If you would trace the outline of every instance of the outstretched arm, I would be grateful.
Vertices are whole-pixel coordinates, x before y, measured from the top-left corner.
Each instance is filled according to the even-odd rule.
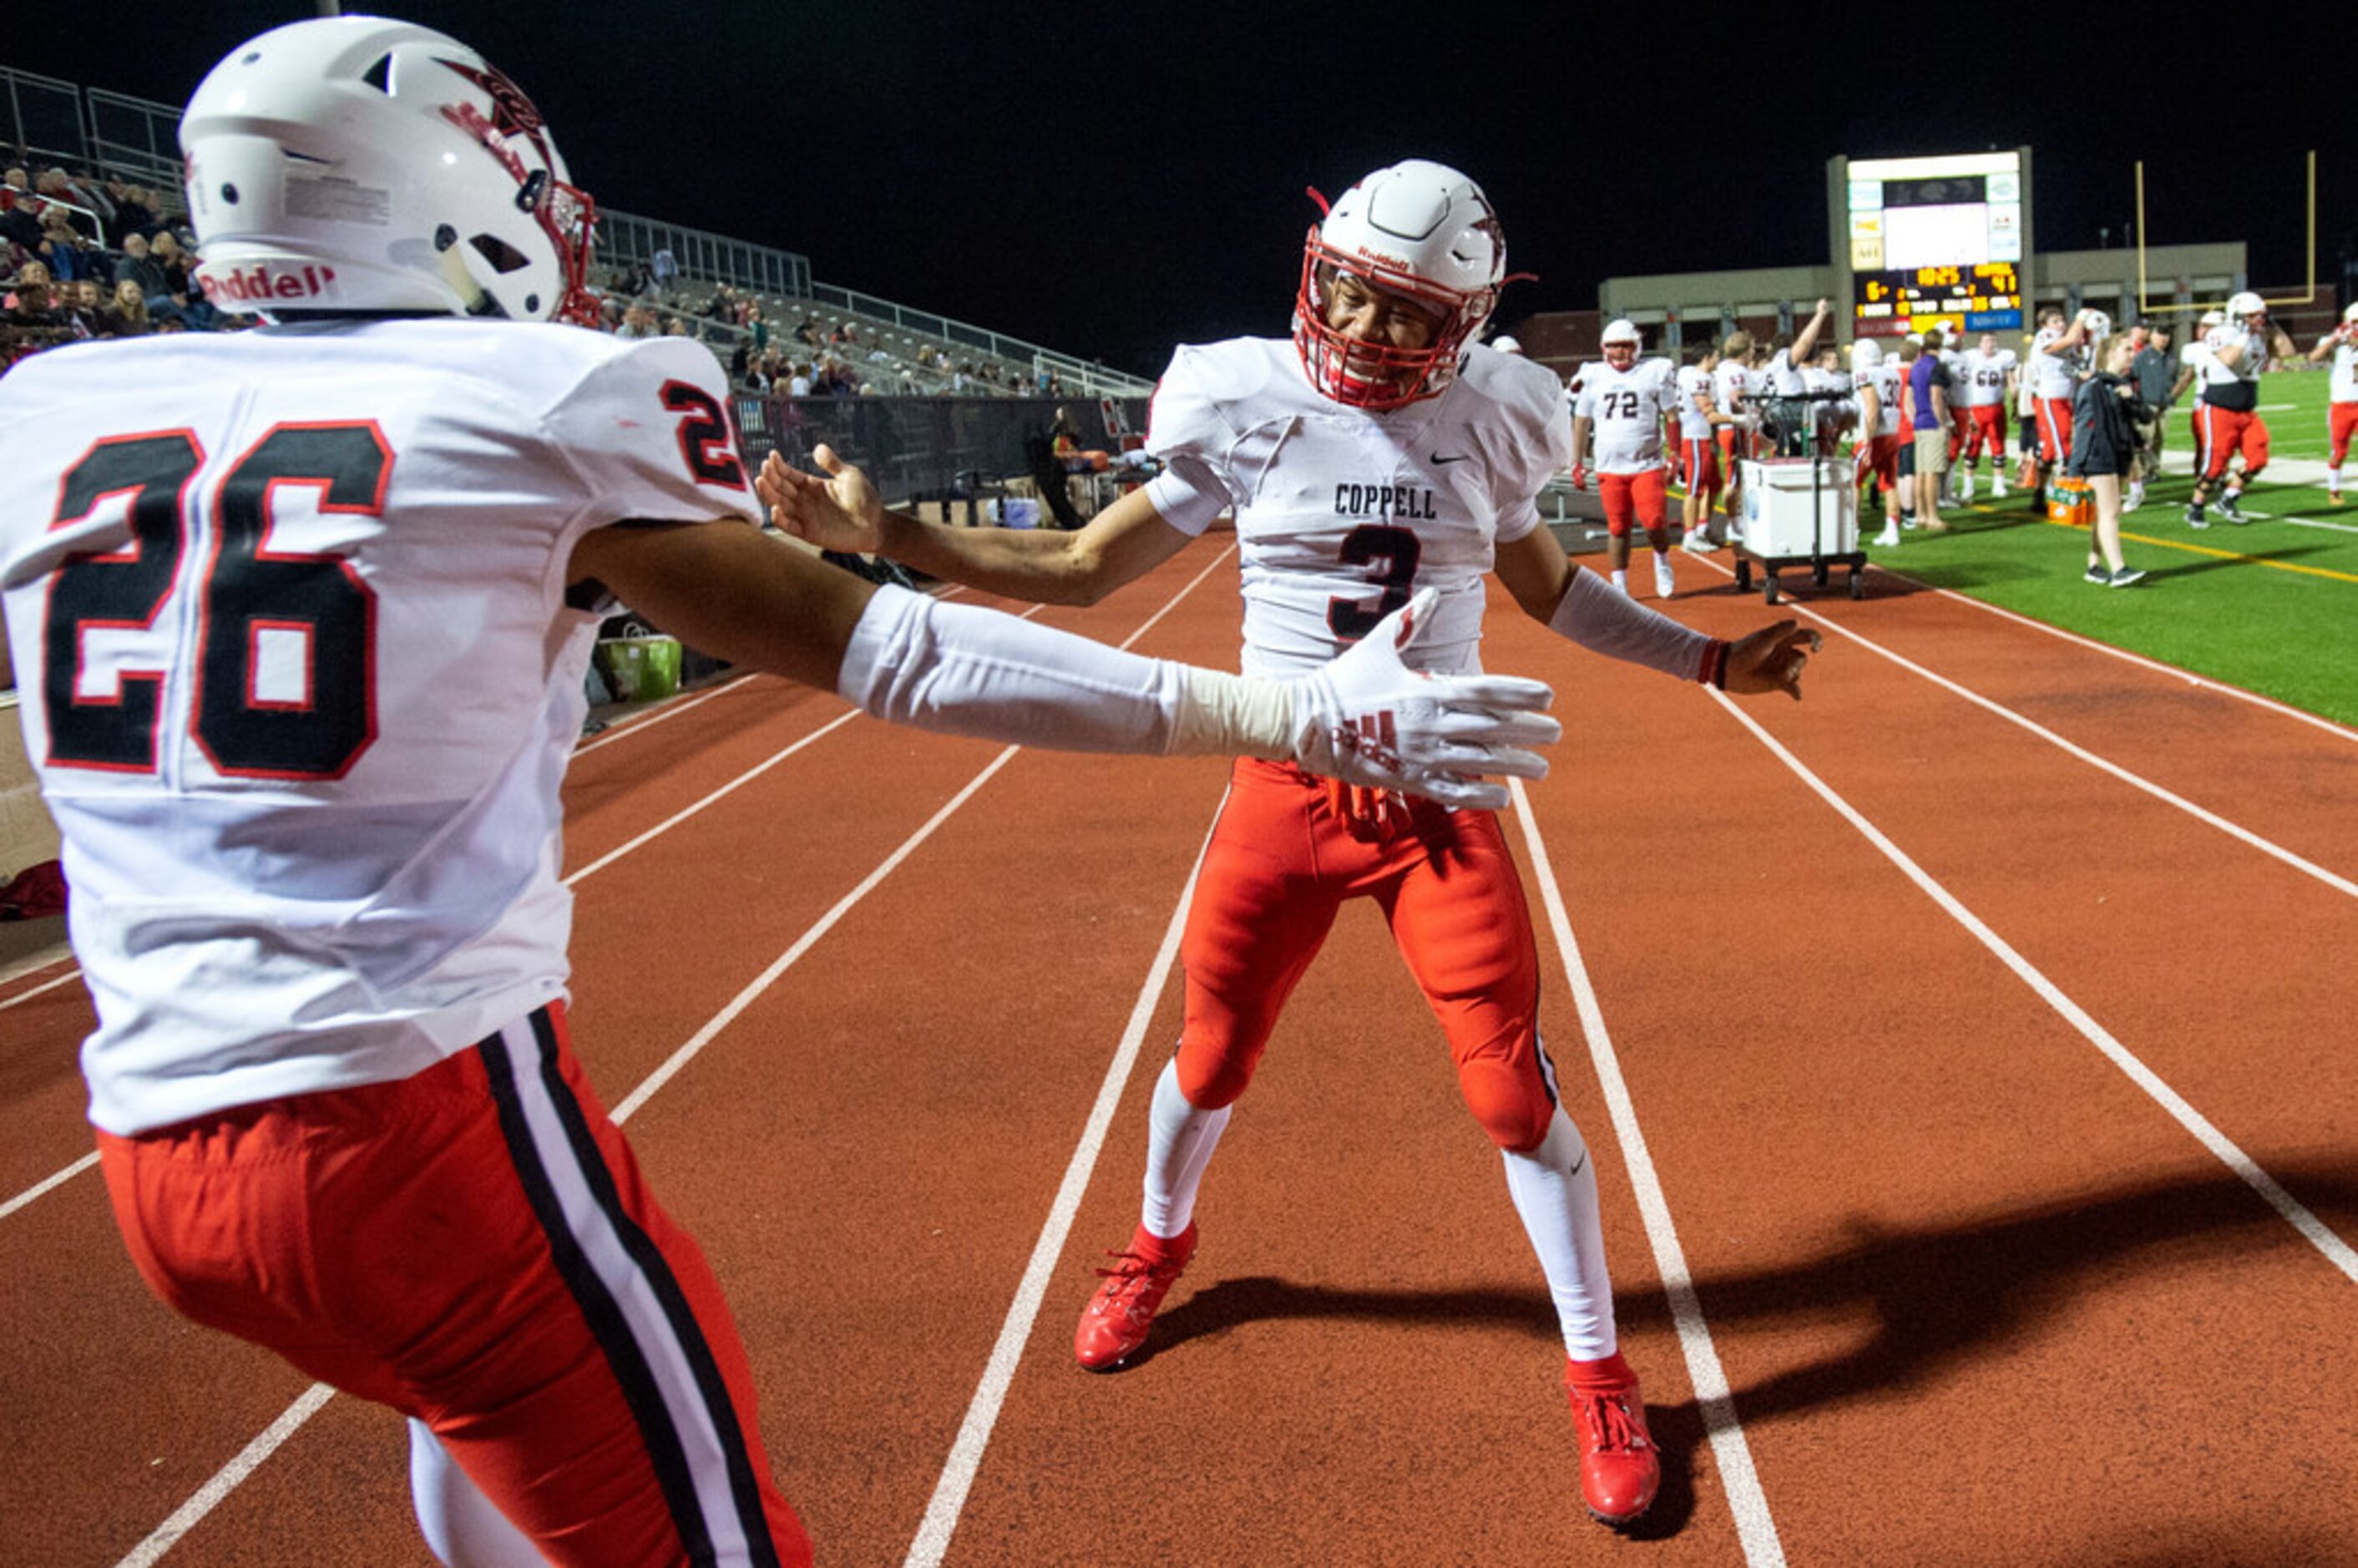
[[[1821,298],[1810,321],[1796,336],[1789,351],[1789,363],[1797,369],[1807,363],[1814,352],[1818,340],[1831,319],[1831,304],[1829,299]]]
[[[1517,540],[1496,547],[1496,572],[1526,613],[1555,632],[1592,651],[1742,695],[1782,690],[1799,700],[1799,680],[1809,657],[1821,643],[1819,633],[1800,631],[1791,619],[1773,622],[1732,643],[1698,633],[1612,589],[1602,578],[1574,566],[1551,531],[1543,525]]]
[[[1142,489],[1126,494],[1076,532],[952,528],[886,510],[867,476],[823,444],[813,452],[823,474],[795,469],[773,451],[756,479],[756,491],[780,530],[826,549],[885,556],[934,577],[962,582],[1004,597],[1048,603],[1087,605],[1159,565],[1189,542],[1192,535],[1164,521]]]
[[[833,690],[871,715],[922,729],[1085,752],[1279,757],[1357,784],[1423,794],[1449,805],[1504,806],[1506,789],[1469,775],[1542,777],[1546,764],[1530,747],[1552,743],[1560,730],[1542,712],[1552,696],[1541,683],[1500,676],[1426,676],[1407,668],[1399,653],[1432,618],[1429,589],[1336,660],[1295,682],[1248,677],[1142,657],[992,611],[867,583],[736,519],[706,522],[620,524],[591,532],[574,549],[570,579],[599,581],[654,623],[711,654]]]

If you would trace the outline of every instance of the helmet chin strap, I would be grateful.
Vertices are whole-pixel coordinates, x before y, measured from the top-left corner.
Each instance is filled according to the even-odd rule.
[[[441,276],[461,300],[465,315],[472,316],[495,316],[503,314],[500,307],[479,284],[469,271],[457,245],[453,244],[440,253],[437,259],[437,267]]]

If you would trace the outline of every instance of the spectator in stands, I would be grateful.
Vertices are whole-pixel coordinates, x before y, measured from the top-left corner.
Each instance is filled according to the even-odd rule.
[[[757,353],[765,351],[770,344],[771,330],[763,312],[758,305],[751,305],[747,309],[744,326],[752,333],[754,349]]]
[[[163,292],[170,297],[175,304],[185,304],[189,295],[189,258],[171,229],[168,227],[158,230],[150,243],[151,255],[162,271],[165,282]]]
[[[691,336],[690,328],[687,317],[674,316],[669,319],[665,330],[664,336]]]
[[[705,313],[710,319],[727,324],[736,324],[738,303],[733,286],[723,282],[718,287],[714,296],[708,305]]]
[[[6,299],[5,321],[10,325],[27,328],[53,328],[61,325],[65,318],[56,303],[52,280],[45,265],[37,262],[27,264],[20,269],[14,291]]]
[[[114,199],[116,211],[117,243],[124,243],[132,235],[144,237],[154,230],[158,221],[148,200],[148,193],[144,188],[134,185],[123,185]]]
[[[659,336],[653,313],[646,306],[634,302],[626,308],[622,324],[617,330],[615,336],[627,340],[644,340]]]
[[[0,187],[0,237],[29,253],[37,251],[42,240],[42,226],[33,209],[29,182],[26,170],[13,166],[5,171],[5,187]]]
[[[114,267],[114,281],[119,286],[127,281],[136,283],[144,297],[159,299],[168,293],[163,266],[152,256],[148,241],[143,235],[134,234],[123,241],[124,256]]]
[[[124,277],[115,286],[111,307],[102,314],[101,320],[103,335],[110,337],[132,337],[147,335],[154,330],[146,297],[136,277]]]
[[[788,390],[790,395],[795,397],[806,397],[812,395],[813,386],[812,366],[806,362],[795,365]]]
[[[101,285],[95,276],[84,276],[71,285],[72,292],[69,298],[60,289],[60,299],[64,306],[67,322],[81,339],[105,336],[104,316],[105,302]]]
[[[77,189],[64,168],[53,167],[43,171],[36,184],[37,194],[47,203],[39,215],[45,217],[50,213],[61,214],[76,232],[87,239],[96,240],[97,225],[92,204],[85,194]]]
[[[63,284],[95,276],[99,263],[96,252],[83,243],[81,236],[66,222],[63,212],[52,209],[44,215],[40,243],[36,249],[56,282]]]
[[[654,254],[650,273],[653,290],[658,298],[666,297],[677,280],[678,269],[675,254],[667,245],[657,249]]]
[[[747,381],[750,372],[754,368],[750,341],[741,339],[737,343],[729,360],[729,373],[732,382],[742,384]]]

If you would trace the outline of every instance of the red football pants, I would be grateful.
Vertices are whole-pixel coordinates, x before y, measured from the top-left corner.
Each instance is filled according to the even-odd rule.
[[[1724,487],[1718,450],[1711,440],[1701,438],[1687,438],[1682,441],[1682,481],[1690,494],[1702,494],[1706,501],[1721,493]]]
[[[108,1191],[132,1258],[153,1292],[182,1315],[276,1351],[308,1375],[425,1422],[471,1479],[554,1563],[808,1564],[811,1550],[797,1518],[774,1487],[759,1435],[748,1362],[718,1285],[698,1246],[653,1200],[624,1140],[592,1094],[566,1041],[562,1011],[555,1005],[406,1080],[297,1096],[222,1112],[133,1138],[98,1135]]]
[[[2329,466],[2338,468],[2343,466],[2354,434],[2358,434],[2358,402],[2336,402],[2330,405],[2330,429],[2331,449]]]
[[[2269,459],[2269,430],[2257,414],[2217,407],[2206,403],[2198,406],[2195,413],[2196,473],[2205,482],[2221,479],[2227,471],[2231,458],[2239,452],[2244,460],[2246,479],[2264,469]]]
[[[1492,1141],[1509,1151],[1530,1151],[1544,1140],[1556,1105],[1552,1073],[1537,1035],[1537,951],[1520,879],[1494,813],[1450,810],[1418,797],[1406,801],[1406,820],[1388,832],[1355,830],[1327,785],[1286,763],[1240,759],[1204,861],[1184,932],[1182,953],[1186,973],[1184,1026],[1176,1061],[1179,1087],[1190,1103],[1206,1110],[1233,1103],[1251,1078],[1281,1010],[1321,946],[1345,901],[1372,897],[1384,914],[1404,960],[1443,1027],[1466,1104]]]
[[[1913,438],[1908,432],[1890,436],[1877,436],[1854,444],[1855,462],[1855,485],[1863,487],[1870,476],[1874,477],[1879,492],[1890,492],[1897,484],[1898,457]]]
[[[2073,432],[2071,399],[2053,399],[2041,397],[2037,400],[2041,458],[2044,462],[2055,463],[2066,460],[2070,455]]]
[[[1994,461],[2002,460],[2006,438],[2006,411],[2003,402],[1972,406],[1965,411],[1970,419],[1965,451],[1968,461],[1978,463],[1985,445]]]
[[[1667,476],[1664,469],[1659,466],[1630,474],[1599,473],[1599,492],[1609,535],[1625,538],[1633,523],[1649,530],[1664,526],[1666,519]]]

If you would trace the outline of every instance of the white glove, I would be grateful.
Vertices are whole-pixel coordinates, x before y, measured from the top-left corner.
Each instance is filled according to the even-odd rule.
[[[1551,744],[1561,738],[1561,724],[1543,714],[1553,699],[1551,687],[1540,681],[1500,676],[1431,676],[1411,669],[1400,655],[1430,625],[1439,592],[1428,587],[1382,620],[1357,643],[1310,676],[1293,683],[1294,760],[1304,769],[1364,786],[1422,795],[1449,806],[1503,809],[1509,800],[1506,785],[1470,776],[1543,778],[1547,761],[1528,747]]]

